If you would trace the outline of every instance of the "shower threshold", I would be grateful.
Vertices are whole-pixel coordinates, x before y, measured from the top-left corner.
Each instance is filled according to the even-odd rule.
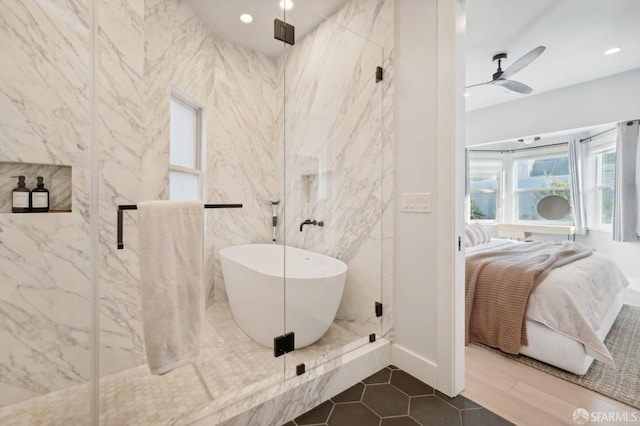
[[[219,410],[265,389],[272,388],[296,376],[296,365],[304,362],[308,375],[311,370],[366,344],[368,340],[363,334],[364,325],[337,320],[319,341],[305,348],[289,353],[284,357],[274,358],[272,350],[257,344],[238,328],[234,321],[227,302],[216,302],[207,308],[200,356],[196,364],[188,365],[161,376],[150,375],[146,365],[142,365],[102,377],[100,381],[100,424],[111,425],[185,424],[194,412],[199,412],[205,407],[208,412]],[[89,406],[90,394],[90,384],[85,383],[0,408],[0,424],[90,424]]]

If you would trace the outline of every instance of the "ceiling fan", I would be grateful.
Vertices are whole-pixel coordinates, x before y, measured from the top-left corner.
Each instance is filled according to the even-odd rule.
[[[473,87],[489,84],[498,85],[504,87],[509,90],[519,93],[528,94],[534,90],[525,84],[514,80],[510,80],[509,77],[510,77],[528,65],[540,56],[546,48],[545,46],[538,46],[517,60],[506,69],[502,70],[501,65],[501,61],[507,58],[507,53],[499,53],[493,56],[492,61],[494,62],[498,61],[498,67],[496,73],[493,73],[492,80],[482,83],[466,86],[467,89]]]

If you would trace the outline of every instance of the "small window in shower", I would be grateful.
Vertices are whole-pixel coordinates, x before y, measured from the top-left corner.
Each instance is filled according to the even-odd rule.
[[[169,200],[200,200],[202,192],[202,165],[201,161],[203,132],[203,109],[201,105],[184,95],[178,93],[174,90],[171,97],[170,106],[170,129]]]

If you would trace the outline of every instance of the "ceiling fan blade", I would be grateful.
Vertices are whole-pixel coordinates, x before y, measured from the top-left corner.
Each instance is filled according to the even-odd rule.
[[[475,87],[479,86],[493,83],[493,81],[488,81],[486,82],[485,82],[468,86],[465,86],[465,89],[472,88],[470,87]]]
[[[520,58],[506,69],[500,76],[500,79],[507,79],[528,65],[536,59],[543,53],[546,48],[545,46],[538,46]]]
[[[525,84],[512,80],[507,80],[500,78],[501,79],[493,80],[493,84],[499,85],[508,89],[512,91],[520,93],[527,94],[532,93],[533,89]]]

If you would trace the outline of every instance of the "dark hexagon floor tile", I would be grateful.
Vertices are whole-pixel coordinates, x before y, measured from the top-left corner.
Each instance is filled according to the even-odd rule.
[[[298,417],[294,419],[297,424],[301,426],[306,425],[311,425],[315,424],[326,423],[332,410],[334,406],[333,402],[329,400],[322,403],[314,408],[310,410]]]
[[[390,383],[410,396],[431,395],[434,393],[434,389],[418,379],[401,370],[396,370],[392,372]]]
[[[393,370],[397,370],[400,368],[394,365],[390,364],[389,366],[388,364],[388,368]]]
[[[385,367],[385,368],[362,380],[363,383],[368,384],[388,383],[391,375],[391,370]]]
[[[461,419],[459,410],[434,396],[420,396],[416,397],[412,397],[410,403],[410,416],[424,425],[453,426],[462,426]]]
[[[383,418],[381,422],[380,426],[422,426],[412,418],[408,416],[403,416],[399,417],[393,417]]]
[[[441,392],[436,390],[434,394],[446,402],[453,405],[459,409],[481,408],[481,406],[463,396],[459,395],[453,398],[451,398]]]
[[[335,403],[352,402],[360,401],[365,387],[364,383],[357,383],[357,384],[330,399]]]
[[[478,409],[462,410],[462,422],[464,426],[502,426],[513,425],[512,423],[501,417],[483,408]]]
[[[382,417],[404,415],[408,415],[409,401],[409,397],[390,384],[378,384],[374,385],[367,385],[361,401],[365,404],[377,414]]]
[[[330,426],[379,426],[380,422],[380,417],[373,412],[363,404],[359,402],[355,402],[351,403],[336,404],[327,423]]]

